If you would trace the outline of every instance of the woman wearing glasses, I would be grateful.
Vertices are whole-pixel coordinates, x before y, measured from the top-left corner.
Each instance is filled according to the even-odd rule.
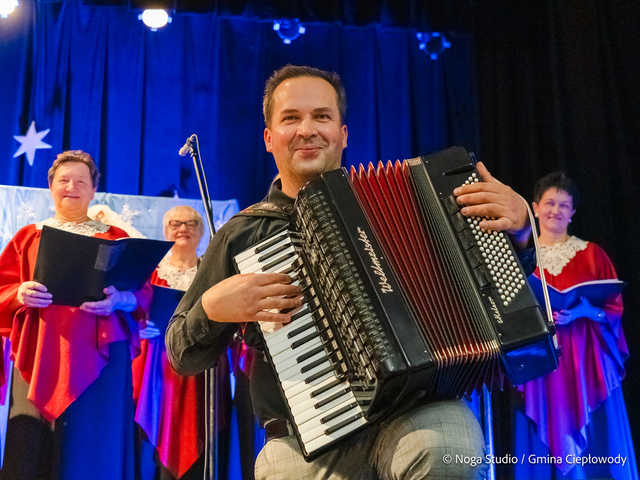
[[[164,342],[164,330],[172,312],[167,312],[167,318],[149,320],[145,329],[141,331],[141,355],[136,358],[133,363],[134,398],[136,402],[136,422],[142,431],[142,436],[138,468],[141,479],[201,479],[203,475],[203,462],[201,458],[203,449],[203,429],[204,425],[202,400],[204,396],[202,375],[194,376],[181,376],[174,372],[168,362]],[[157,286],[186,291],[195,276],[198,264],[197,249],[204,232],[203,221],[198,212],[189,206],[178,206],[166,211],[163,220],[164,239],[175,242],[171,249],[152,274],[151,283]],[[219,422],[219,428],[225,427]],[[219,400],[218,405],[223,406]]]

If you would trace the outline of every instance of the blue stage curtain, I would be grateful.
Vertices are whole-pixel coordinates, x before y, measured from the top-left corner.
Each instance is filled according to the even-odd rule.
[[[213,14],[177,14],[170,25],[154,33],[148,30],[127,7],[86,6],[79,0],[54,3],[23,0],[14,14],[0,22],[0,59],[3,70],[0,80],[0,184],[46,187],[46,172],[56,153],[69,148],[81,148],[93,154],[103,175],[98,190],[129,194],[156,195],[175,190],[182,196],[198,197],[190,159],[176,155],[188,134],[198,132],[211,194],[215,198],[238,198],[241,208],[261,198],[276,170],[272,159],[264,150],[261,99],[265,79],[275,69],[287,63],[306,64],[337,71],[344,79],[348,96],[349,143],[344,164],[409,157],[457,143],[475,150],[476,136],[470,37],[452,36],[452,46],[435,62],[419,51],[414,29],[383,26],[344,26],[339,23],[308,23],[306,33],[289,45],[284,45],[267,20],[243,17],[225,17]],[[19,146],[12,135],[23,135],[33,119],[38,130],[52,129],[43,140],[54,147],[49,150],[37,150],[33,168],[23,158],[11,158]]]

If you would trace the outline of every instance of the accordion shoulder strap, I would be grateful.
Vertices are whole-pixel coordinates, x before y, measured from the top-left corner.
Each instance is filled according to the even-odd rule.
[[[259,202],[248,207],[236,214],[240,216],[261,217],[266,217],[277,218],[288,221],[290,218],[288,211],[279,206],[274,203],[268,202]]]

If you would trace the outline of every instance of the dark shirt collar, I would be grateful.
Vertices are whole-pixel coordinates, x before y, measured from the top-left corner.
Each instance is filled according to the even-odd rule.
[[[294,199],[286,195],[282,190],[281,179],[278,178],[277,180],[273,181],[270,187],[269,191],[265,200],[276,205],[284,210],[291,210],[294,205]]]

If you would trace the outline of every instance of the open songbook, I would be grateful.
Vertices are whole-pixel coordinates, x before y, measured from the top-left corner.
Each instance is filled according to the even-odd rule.
[[[587,298],[591,304],[598,307],[602,307],[609,301],[622,291],[626,283],[618,279],[607,279],[583,282],[563,290],[559,290],[549,285],[548,286],[549,299],[551,307],[555,311],[572,308],[579,303],[581,297]],[[543,297],[542,284],[540,280],[537,276],[532,274],[528,277],[528,281],[535,295],[541,304],[543,304]]]
[[[53,297],[53,304],[60,305],[78,306],[86,301],[96,301],[106,298],[102,290],[111,284],[121,291],[136,291],[144,285],[159,262],[172,246],[172,242],[140,238],[125,238],[111,240],[81,235],[50,227],[44,225],[42,233],[34,273],[34,280],[45,285]]]

